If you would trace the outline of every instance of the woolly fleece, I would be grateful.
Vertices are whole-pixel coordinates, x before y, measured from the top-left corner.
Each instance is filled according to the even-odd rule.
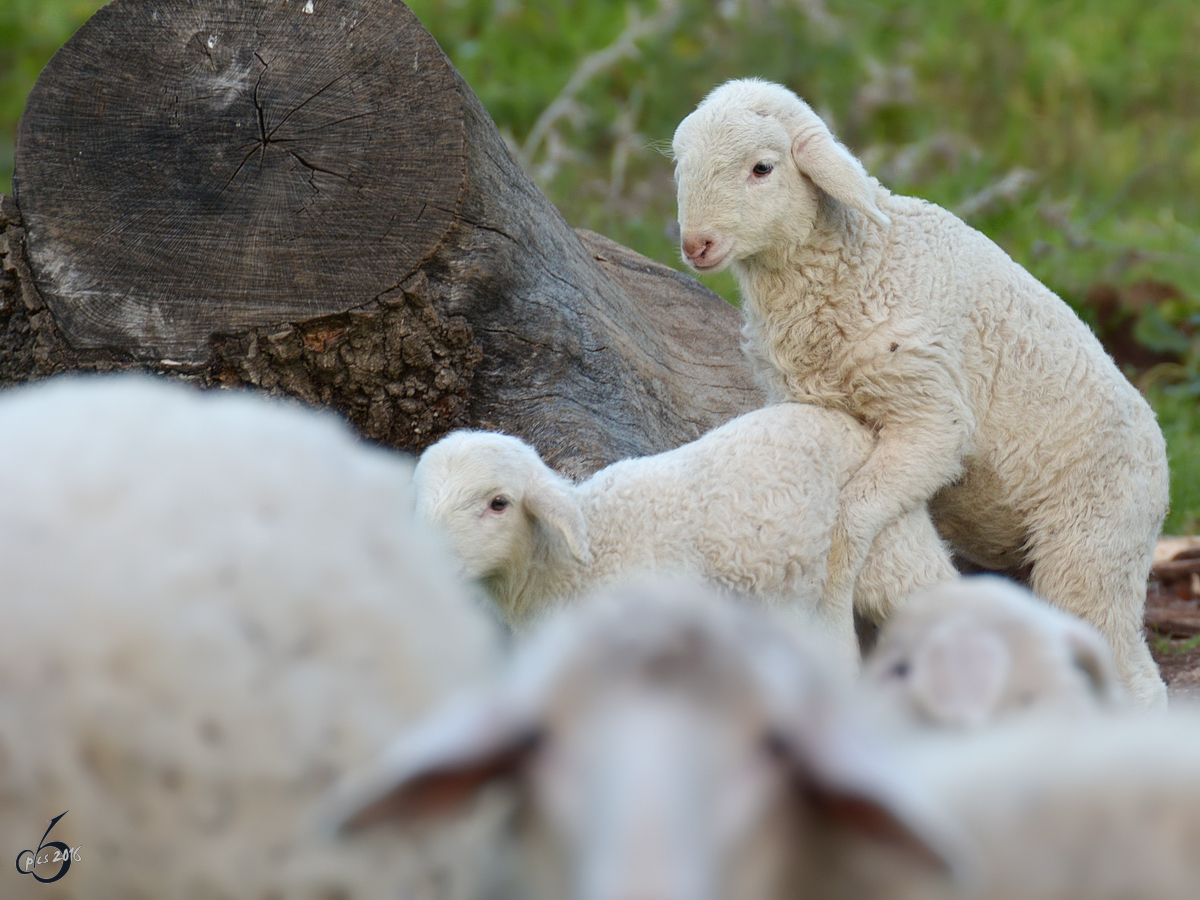
[[[411,523],[410,463],[360,443],[335,418],[245,394],[209,393],[141,377],[66,378],[9,391],[0,398],[0,619],[0,844],[9,849],[0,884],[4,900],[63,898],[273,897],[296,898],[473,897],[480,888],[485,854],[489,831],[482,819],[466,821],[441,835],[369,835],[336,844],[315,830],[308,808],[337,774],[371,759],[403,725],[459,687],[485,677],[499,661],[496,627],[454,581],[451,568]],[[35,848],[50,819],[66,811],[50,836],[82,849],[64,879],[49,886],[17,873],[12,862],[20,848]]]
[[[820,604],[839,491],[872,450],[872,436],[849,416],[806,404],[782,403],[745,414],[683,446],[652,456],[619,461],[575,486],[552,472],[529,445],[509,435],[466,431],[450,434],[421,454],[414,476],[419,514],[442,530],[468,576],[483,579],[507,617],[521,623],[552,604],[574,600],[587,590],[641,573],[680,573],[696,576],[784,611],[801,613],[832,634],[831,643],[856,661],[858,654],[850,603],[835,609]],[[881,622],[910,591],[954,576],[954,570],[925,510],[919,506],[881,533],[858,582],[854,606],[871,621]],[[500,512],[489,507],[498,495],[511,502]]]
[[[1165,704],[1165,689],[1142,636],[1142,609],[1152,552],[1168,503],[1166,446],[1151,409],[1072,310],[989,239],[945,210],[919,199],[894,195],[872,179],[804,102],[780,85],[740,79],[717,88],[679,125],[673,141],[684,256],[703,271],[732,266],[744,300],[746,348],[773,398],[810,402],[849,413],[880,435],[872,455],[845,486],[830,558],[829,603],[850,592],[876,533],[899,515],[928,501],[939,530],[958,554],[987,570],[1025,575],[1036,594],[1096,625],[1113,646],[1120,674],[1139,704]]]

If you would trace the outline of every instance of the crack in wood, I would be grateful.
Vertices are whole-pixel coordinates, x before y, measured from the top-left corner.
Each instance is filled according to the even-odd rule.
[[[207,58],[210,66],[214,72],[218,71],[218,68],[210,50],[202,38],[200,33],[198,31],[194,36],[202,51]]]
[[[355,184],[348,175],[323,168],[308,162],[295,150],[290,149],[285,151],[292,156],[303,165],[314,173],[318,172],[343,179],[349,184],[357,188],[361,188],[361,185]],[[312,178],[316,175],[310,177],[310,184],[312,184]],[[316,190],[315,184],[313,189]]]
[[[252,95],[253,103],[256,109],[261,145],[261,151],[259,161],[259,169],[261,173],[269,138],[266,131],[264,109],[259,99],[259,89],[263,78],[269,66],[256,50],[253,55],[262,64],[263,68],[256,80]]]
[[[434,208],[450,215],[455,215],[458,221],[465,223],[475,228],[497,234],[505,238],[517,246],[523,249],[527,249],[525,244],[521,241],[498,227],[471,219],[461,213],[462,211],[456,212],[434,204],[428,204]]]
[[[291,109],[271,131],[268,137],[273,138],[275,133],[286,123],[291,116],[303,108],[309,103],[318,97],[335,84],[347,76],[344,73],[337,76],[327,83],[317,91],[312,94],[301,103]]]
[[[237,177],[245,165],[255,154],[260,149],[256,143],[247,154],[221,189],[220,193],[224,193],[230,186]]]
[[[364,113],[348,116],[330,121],[321,123],[312,128],[296,131],[295,134],[300,135],[306,135],[321,131],[321,130],[360,119],[369,119],[373,116]],[[273,138],[274,142],[293,140],[292,138]]]

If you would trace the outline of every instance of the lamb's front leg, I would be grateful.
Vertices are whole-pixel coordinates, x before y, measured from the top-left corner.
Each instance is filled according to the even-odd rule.
[[[854,587],[874,540],[882,529],[929,499],[938,489],[954,480],[961,474],[974,422],[967,409],[952,403],[939,408],[945,415],[914,414],[910,409],[903,421],[883,423],[876,446],[862,466],[845,484],[840,495],[840,510],[833,532],[823,604],[832,609],[839,609],[852,600]]]

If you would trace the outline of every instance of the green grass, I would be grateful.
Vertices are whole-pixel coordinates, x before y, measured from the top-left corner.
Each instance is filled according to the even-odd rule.
[[[1197,393],[1181,387],[1175,390],[1158,388],[1150,391],[1150,398],[1155,408],[1167,442],[1171,473],[1171,508],[1164,531],[1173,534],[1200,534],[1200,431],[1196,423]]]
[[[102,4],[93,0],[0,0],[0,192],[12,194],[11,181],[13,166],[13,146],[17,122],[23,109],[26,98],[43,66],[72,33]]]
[[[785,83],[807,98],[888,187],[957,209],[1010,177],[1013,189],[966,217],[1093,322],[1084,296],[1097,283],[1122,289],[1148,279],[1175,285],[1182,298],[1128,314],[1142,342],[1180,351],[1183,360],[1149,391],[1170,446],[1173,486],[1169,532],[1200,529],[1200,421],[1197,417],[1200,349],[1189,333],[1200,319],[1200,5],[1193,0],[966,0],[914,3],[909,0],[637,0],[628,4],[524,0],[412,0],[413,9],[442,45],[552,200],[573,224],[598,230],[658,260],[679,267],[670,161],[657,149],[667,145],[676,124],[708,90],[730,77],[756,75]],[[0,190],[9,191],[12,132],[26,93],[41,65],[97,4],[90,0],[4,0],[0,32]],[[630,52],[593,71],[532,143],[530,132],[582,66],[640,20],[652,22]],[[708,280],[709,286],[736,302],[734,282],[726,275]]]
[[[1158,656],[1180,656],[1188,653],[1200,646],[1200,633],[1184,640],[1169,633],[1167,634],[1157,634],[1150,637],[1151,647]]]

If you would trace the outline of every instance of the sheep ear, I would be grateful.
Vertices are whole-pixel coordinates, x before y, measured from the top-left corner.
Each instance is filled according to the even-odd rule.
[[[1120,705],[1125,699],[1124,689],[1117,674],[1111,652],[1105,639],[1090,627],[1078,622],[1071,622],[1065,635],[1072,663],[1086,675],[1096,696],[1102,703],[1112,706]]]
[[[558,476],[548,472],[543,477],[537,480],[526,493],[524,503],[530,514],[546,527],[560,534],[574,558],[582,564],[589,565],[592,560],[588,537],[586,520],[575,496]]]
[[[848,723],[830,722],[838,716],[828,716],[815,737],[802,738],[791,744],[799,782],[813,810],[828,823],[902,850],[938,870],[965,874],[975,862],[970,848],[964,844],[949,820],[929,803],[924,794],[904,778],[903,769],[889,758],[883,747],[872,744],[864,728],[847,727]]]
[[[819,187],[833,198],[861,212],[877,225],[884,228],[890,226],[890,220],[877,206],[872,185],[860,161],[835,139],[826,126],[813,114],[814,121],[802,129],[792,142],[792,154],[797,167]]]
[[[912,660],[911,687],[927,713],[940,723],[964,726],[978,726],[989,719],[1001,697],[1009,675],[1011,660],[1008,648],[1002,639],[976,622],[952,620],[937,626],[917,649]]]
[[[346,832],[385,820],[408,822],[461,809],[485,785],[497,779],[513,776],[537,740],[537,724],[530,715],[521,715],[494,695],[469,697],[443,707],[386,750],[375,763],[334,789],[323,802],[319,817],[328,832]]]

